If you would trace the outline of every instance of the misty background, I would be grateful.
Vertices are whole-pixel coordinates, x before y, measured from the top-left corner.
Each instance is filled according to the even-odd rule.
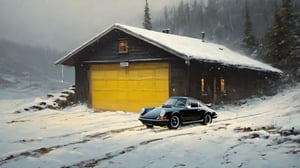
[[[54,62],[66,54],[105,29],[115,23],[119,23],[141,27],[144,13],[145,0],[133,0],[129,1],[123,0],[24,0],[0,0],[0,98],[16,98],[42,96],[49,92],[54,92],[70,86],[74,83],[74,68],[55,66]],[[149,0],[149,6],[151,9],[151,16],[153,20],[158,17],[165,5],[174,5],[179,2],[172,0],[162,0],[164,1]]]
[[[68,51],[72,50],[81,44],[102,31],[114,23],[119,23],[141,27],[144,12],[145,0],[89,0],[0,0],[0,21],[1,25],[0,30],[0,38],[10,40],[14,42],[23,43],[29,45],[46,47],[59,50],[60,51]],[[154,20],[159,16],[165,5],[173,5],[178,3],[180,1],[174,0],[164,0],[160,1],[156,0],[149,0],[149,6],[151,10],[151,16]]]
[[[28,89],[33,96],[40,95],[68,87],[74,83],[74,69],[69,67],[54,66],[54,62],[115,23],[119,23],[143,28],[145,0],[34,0],[0,0],[0,98],[5,98],[7,94],[19,97],[23,95],[28,97]],[[250,33],[256,40],[256,48],[266,50],[261,47],[265,39],[265,35],[274,27],[274,13],[280,11],[283,0],[163,0],[148,0],[148,2],[153,30],[160,31],[166,28],[170,28],[170,32],[174,34],[189,36],[197,38],[201,38],[201,33],[206,32],[205,38],[209,41],[224,45],[237,51],[260,60],[262,59],[256,49],[249,53],[245,53],[245,51],[241,45],[248,37],[244,36],[246,19],[245,15],[246,5],[250,16],[248,21],[252,23],[250,29]],[[298,39],[298,44],[295,44],[296,50],[295,55],[299,55],[300,29],[300,1],[296,0],[291,0],[293,15],[297,16],[296,26],[295,35]],[[298,70],[300,79],[300,67]]]

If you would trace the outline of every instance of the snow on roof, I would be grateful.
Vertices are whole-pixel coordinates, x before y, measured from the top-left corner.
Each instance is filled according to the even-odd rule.
[[[104,31],[94,37],[68,54],[64,57],[57,61],[56,64],[61,64],[72,57],[87,46],[91,44],[99,39],[114,29],[117,29],[133,36],[137,38],[145,41],[177,56],[183,59],[190,60],[194,59],[203,62],[219,63],[220,64],[255,70],[282,73],[282,71],[276,68],[233,51],[224,46],[213,43],[208,42],[204,42],[200,39],[193,38],[189,37],[170,34],[154,31],[144,29],[125,25],[119,24],[115,24],[110,27]]]

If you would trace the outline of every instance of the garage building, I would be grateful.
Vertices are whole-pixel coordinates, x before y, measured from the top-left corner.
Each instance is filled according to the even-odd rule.
[[[262,93],[266,87],[281,75],[281,70],[232,51],[221,45],[207,42],[203,39],[199,39],[148,30],[120,24],[115,24],[110,27],[69,53],[55,63],[58,65],[75,66],[75,73],[76,97],[78,102],[86,103],[92,108],[100,110],[117,110],[137,112],[144,107],[152,107],[157,106],[164,102],[169,96],[189,96],[197,98],[207,103],[231,103],[251,95]]]

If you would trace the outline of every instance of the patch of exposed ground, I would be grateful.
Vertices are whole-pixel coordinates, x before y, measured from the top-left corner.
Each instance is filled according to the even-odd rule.
[[[244,139],[250,139],[259,138],[268,139],[270,138],[270,134],[274,134],[284,138],[274,138],[273,141],[274,143],[279,144],[283,143],[287,141],[291,141],[300,144],[300,137],[296,138],[288,138],[291,136],[295,136],[300,135],[300,131],[296,131],[294,128],[282,130],[281,127],[269,126],[266,126],[262,127],[253,128],[249,127],[238,127],[234,129],[237,132],[248,132],[250,133],[246,136],[244,136],[238,140],[242,141],[240,140]],[[265,134],[264,134],[258,131],[264,131],[267,133]]]
[[[25,112],[40,111],[48,108],[49,109],[62,109],[66,107],[74,105],[76,103],[75,98],[75,86],[73,86],[68,89],[63,91],[60,93],[50,93],[47,95],[47,99],[43,101],[37,103],[16,111],[13,113],[17,114]]]

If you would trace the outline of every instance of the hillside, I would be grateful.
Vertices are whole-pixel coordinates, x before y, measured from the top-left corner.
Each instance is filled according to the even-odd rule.
[[[272,97],[255,98],[246,100],[242,106],[226,106],[218,111],[218,118],[211,124],[206,126],[198,124],[183,126],[177,130],[169,130],[165,128],[156,127],[152,129],[147,129],[137,120],[140,115],[136,113],[114,112],[96,112],[81,105],[60,110],[45,109],[38,112],[26,112],[14,113],[21,107],[31,106],[32,104],[47,100],[42,98],[15,100],[0,100],[0,111],[1,115],[0,124],[1,129],[0,152],[0,166],[7,167],[122,167],[222,167],[299,167],[300,147],[300,84],[294,87],[285,90]]]
[[[26,92],[27,89],[37,91],[37,89],[48,90],[65,88],[60,85],[61,80],[64,80],[67,85],[72,85],[74,76],[72,68],[64,68],[64,78],[62,78],[61,73],[61,67],[53,65],[58,58],[62,57],[66,53],[64,53],[49,49],[29,46],[12,42],[7,40],[0,40],[0,85],[2,96],[6,90],[18,92],[15,96],[17,96],[24,91]]]

